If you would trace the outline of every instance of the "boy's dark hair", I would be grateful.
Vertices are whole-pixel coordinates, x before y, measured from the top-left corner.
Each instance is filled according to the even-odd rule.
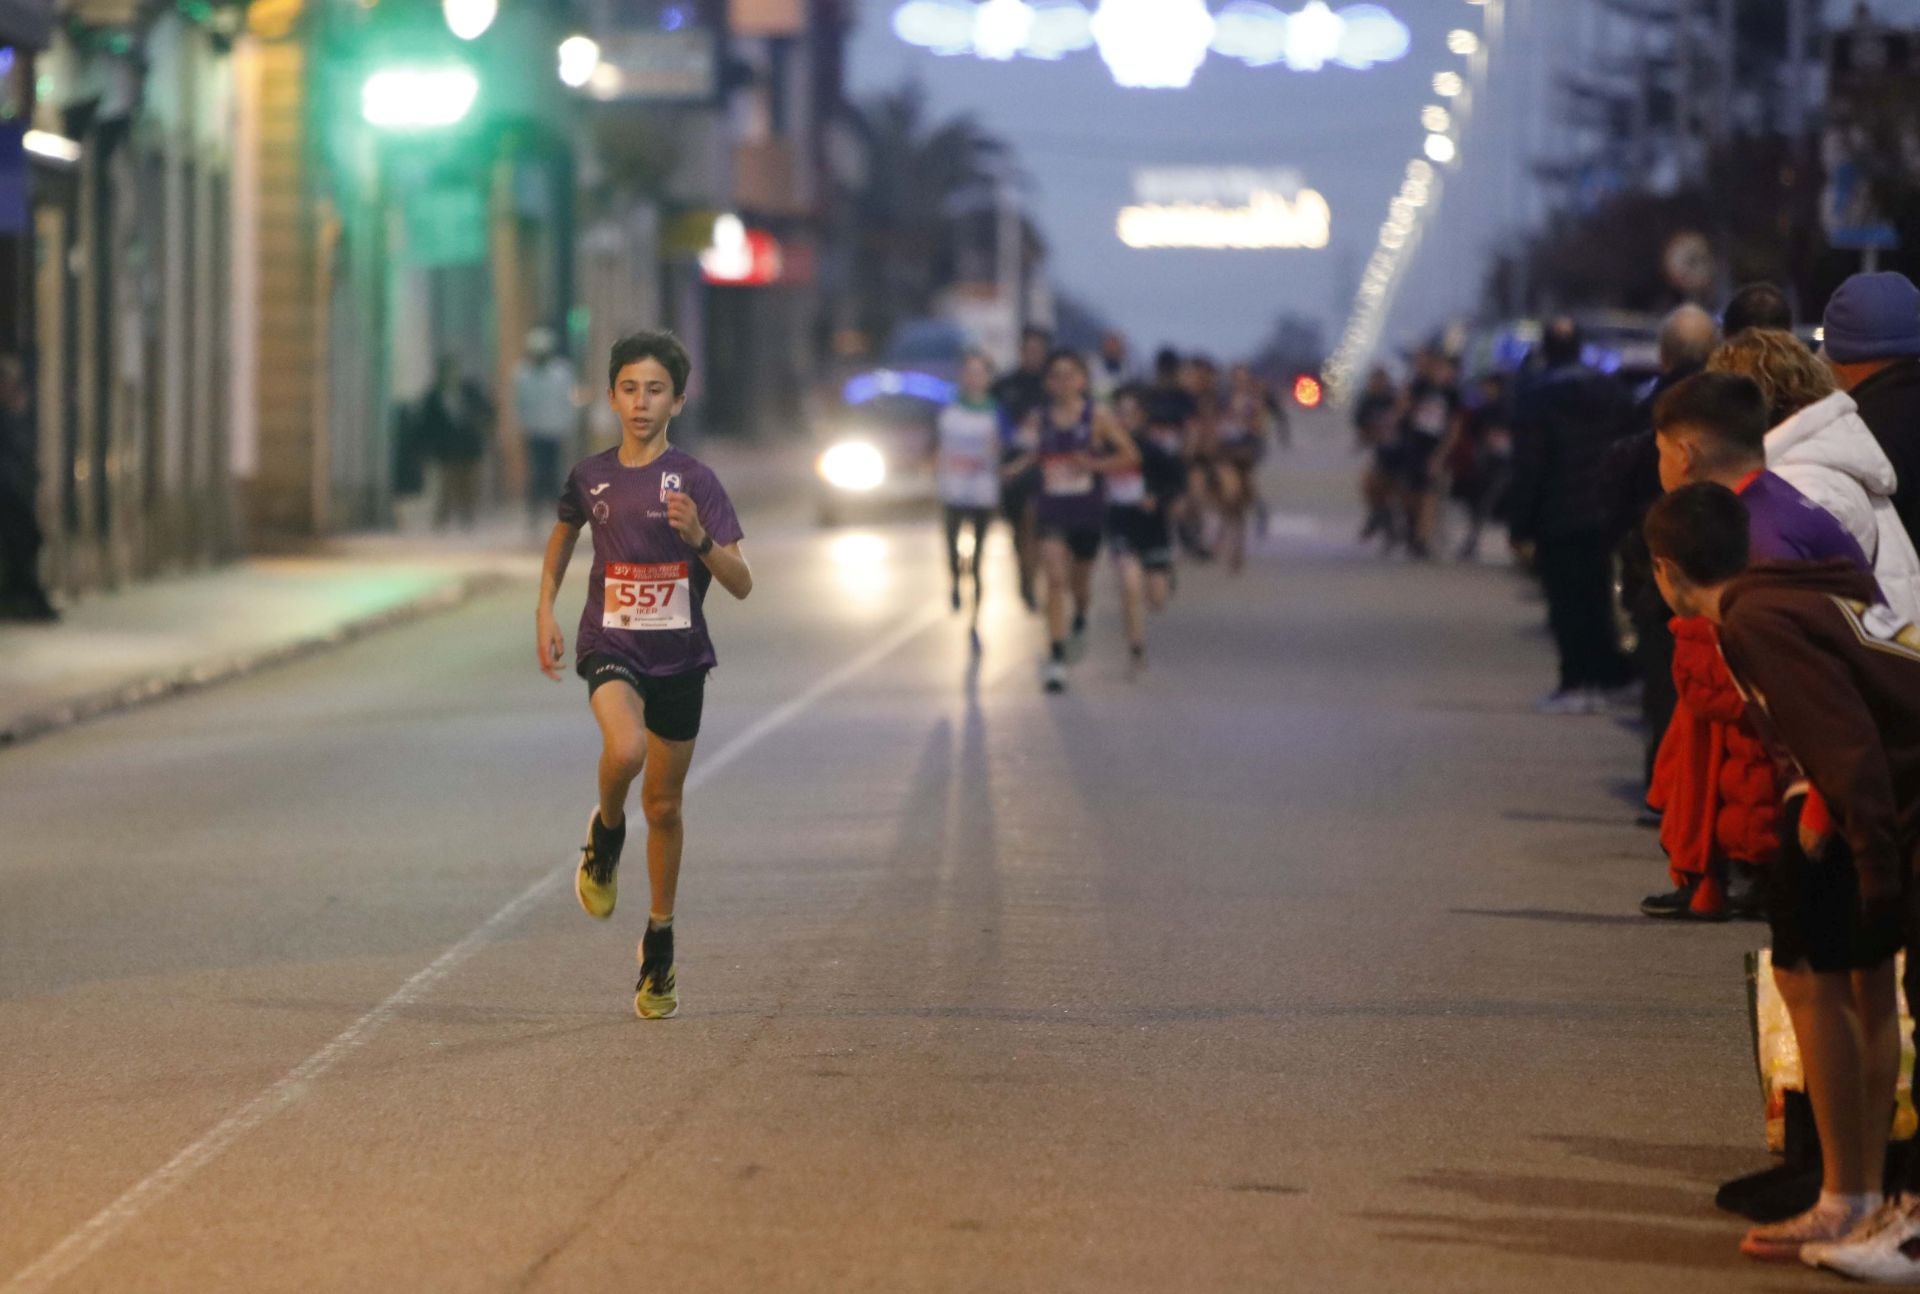
[[[1061,347],[1049,351],[1043,371],[1049,373],[1056,363],[1064,361],[1074,364],[1079,370],[1084,379],[1090,379],[1090,369],[1084,356],[1071,348]]]
[[[1750,328],[1767,328],[1791,332],[1793,327],[1792,307],[1784,291],[1773,283],[1759,282],[1744,286],[1735,292],[1723,312],[1722,333],[1727,339]]]
[[[1026,341],[1037,339],[1051,346],[1053,339],[1052,331],[1040,325],[1027,325],[1023,327],[1021,336],[1023,345]]]
[[[1765,437],[1771,424],[1767,402],[1758,384],[1742,374],[1708,371],[1682,380],[1656,399],[1652,422],[1657,433],[1670,433],[1685,428],[1701,432],[1708,443],[1703,446],[1710,470],[1739,465],[1765,456]]]
[[[1123,399],[1131,400],[1144,408],[1151,389],[1145,384],[1136,380],[1124,383],[1114,389],[1111,394],[1111,401],[1116,404]]]
[[[1170,347],[1163,347],[1155,354],[1154,367],[1157,374],[1164,375],[1177,372],[1181,364],[1181,358],[1178,352]]]
[[[692,366],[690,357],[683,343],[669,330],[635,332],[623,337],[612,346],[608,374],[609,390],[616,386],[621,370],[644,359],[653,359],[666,369],[671,379],[675,396],[684,396]]]
[[[1718,586],[1742,572],[1748,564],[1750,519],[1745,505],[1734,492],[1717,483],[1705,482],[1686,485],[1660,498],[1649,511],[1642,528],[1651,556],[1672,561],[1691,584],[1702,586]]]

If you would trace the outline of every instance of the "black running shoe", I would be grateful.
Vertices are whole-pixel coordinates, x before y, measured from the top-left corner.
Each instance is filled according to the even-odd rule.
[[[1710,915],[1697,912],[1692,908],[1693,887],[1680,887],[1671,892],[1649,896],[1640,903],[1640,910],[1644,915],[1660,919],[1723,922],[1728,918],[1724,912]]]

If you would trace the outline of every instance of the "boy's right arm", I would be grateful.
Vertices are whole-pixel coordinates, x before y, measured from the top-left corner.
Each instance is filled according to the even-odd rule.
[[[580,527],[559,521],[550,535],[545,555],[536,614],[536,644],[539,667],[546,676],[556,681],[561,681],[560,668],[565,652],[564,637],[554,617],[553,608],[576,544]]]

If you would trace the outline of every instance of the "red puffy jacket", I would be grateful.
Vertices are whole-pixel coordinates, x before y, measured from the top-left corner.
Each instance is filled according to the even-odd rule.
[[[1693,901],[1696,911],[1718,910],[1725,898],[1710,865],[1718,858],[1770,864],[1777,854],[1779,805],[1774,766],[1762,744],[1747,725],[1744,704],[1723,661],[1712,624],[1702,618],[1676,618],[1669,623],[1675,637],[1673,675],[1680,701],[1657,754],[1648,803],[1662,813],[1661,839],[1676,886],[1700,882]]]

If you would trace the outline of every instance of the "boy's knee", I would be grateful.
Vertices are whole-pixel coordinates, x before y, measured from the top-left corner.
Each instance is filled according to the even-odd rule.
[[[674,829],[682,825],[682,801],[679,795],[643,795],[642,809],[648,826],[653,829]]]
[[[627,777],[637,776],[643,768],[646,750],[644,737],[617,737],[609,736],[604,743],[605,756],[618,772]]]

